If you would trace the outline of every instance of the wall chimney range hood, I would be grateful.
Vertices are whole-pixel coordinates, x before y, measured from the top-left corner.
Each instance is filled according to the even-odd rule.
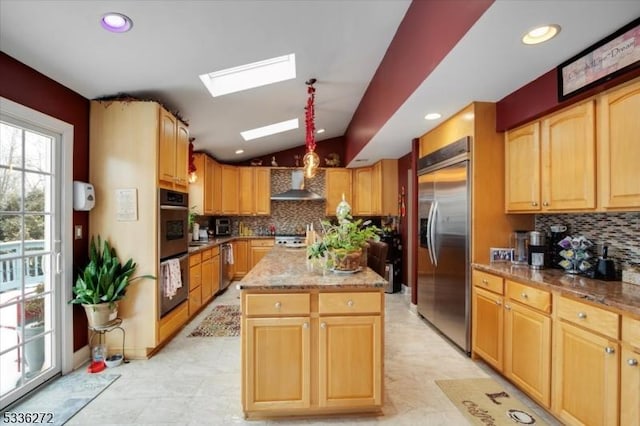
[[[304,172],[301,170],[294,170],[291,172],[292,184],[292,188],[282,193],[276,194],[271,196],[271,200],[282,201],[321,201],[325,198],[304,188]]]

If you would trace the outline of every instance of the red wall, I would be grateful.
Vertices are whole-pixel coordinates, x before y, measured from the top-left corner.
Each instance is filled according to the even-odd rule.
[[[0,51],[0,96],[4,97],[43,113],[74,125],[73,158],[73,179],[87,181],[89,174],[89,100],[21,63]],[[73,224],[83,226],[84,232],[84,238],[75,241],[72,234],[67,236],[67,241],[73,241],[73,264],[74,270],[86,262],[88,242],[88,212],[79,212],[73,211]],[[77,350],[88,343],[86,316],[80,306],[74,304],[74,350]]]
[[[411,3],[389,47],[367,89],[345,133],[346,143],[346,165],[353,159],[415,90],[420,85],[493,2],[493,0],[419,0]]]

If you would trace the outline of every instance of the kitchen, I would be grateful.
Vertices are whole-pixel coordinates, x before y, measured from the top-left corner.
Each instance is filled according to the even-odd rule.
[[[3,54],[3,76],[8,75],[17,80],[5,80],[2,85],[2,95],[19,101],[24,104],[36,106],[61,118],[74,123],[76,135],[74,146],[74,179],[88,181],[90,176],[89,145],[88,141],[89,129],[89,121],[88,100],[79,99],[65,88],[49,81]],[[581,215],[577,222],[574,215],[558,217],[562,223],[574,222],[572,232],[580,233],[593,232],[610,232],[606,237],[599,234],[587,235],[595,240],[606,240],[619,251],[631,247],[631,255],[637,252],[637,248],[629,245],[629,241],[633,242],[633,231],[637,232],[637,213],[617,213],[613,214],[593,213],[589,215]],[[531,112],[524,113],[519,117],[513,117],[519,108],[524,108],[522,96],[529,96],[531,90],[536,91],[535,85],[524,87],[521,96],[516,90],[511,97],[506,97],[503,103],[497,106],[507,111],[497,116],[504,121],[498,125],[505,129],[510,128],[520,121],[524,122],[531,118]],[[83,225],[85,232],[84,237],[74,241],[73,257],[78,265],[82,264],[86,248],[89,223],[88,214],[81,212],[73,212],[74,225]],[[34,93],[29,93],[23,82],[26,77],[29,86],[44,84],[53,96],[61,100],[61,105],[42,105],[43,101]],[[394,158],[400,158],[399,164],[398,187],[409,188],[406,171],[411,168],[411,155],[406,154],[412,149],[408,148]],[[326,153],[337,152],[345,153],[340,158],[354,158],[353,153],[358,151],[360,147],[357,137],[354,144],[346,143],[340,148],[332,148]],[[82,332],[82,318],[79,314],[74,322],[78,337],[73,339],[74,349],[78,350],[87,344]],[[629,226],[622,226],[622,233],[616,229],[609,231],[600,224],[611,217]],[[280,157],[279,150],[274,150],[279,166],[293,166],[293,162],[288,164],[284,161],[293,161],[293,154]],[[557,105],[549,105],[548,100],[539,107],[539,111],[547,111]],[[498,247],[506,246],[508,242],[506,233]],[[412,134],[409,138],[415,138],[427,132],[420,131]],[[542,70],[544,72],[551,70],[560,60]],[[403,282],[409,282],[409,273],[405,270]],[[268,152],[264,164],[269,164],[272,156]],[[451,111],[452,115],[466,104],[462,104]],[[320,98],[323,88],[319,83],[318,88],[318,97]],[[416,303],[416,292],[412,291],[412,303]],[[549,215],[540,215],[540,221],[544,221]],[[555,98],[555,94],[547,92],[547,96]],[[561,59],[565,59],[572,54],[564,54]],[[589,42],[581,44],[581,48],[588,46]],[[317,144],[320,151],[323,140]],[[602,37],[609,33],[604,30]],[[323,76],[317,76],[321,82]],[[304,146],[298,150],[304,152]],[[199,143],[199,137],[194,143]],[[548,219],[551,224],[554,219]],[[627,232],[631,232],[631,239]],[[300,97],[304,99],[303,92]]]

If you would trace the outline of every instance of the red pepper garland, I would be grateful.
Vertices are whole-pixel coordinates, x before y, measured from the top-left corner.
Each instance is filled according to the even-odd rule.
[[[314,104],[315,98],[315,89],[313,86],[317,80],[313,78],[305,82],[308,86],[308,97],[307,104],[305,107],[306,142],[307,152],[303,158],[303,162],[305,170],[305,177],[310,178],[314,177],[320,162],[318,155],[314,152],[316,147],[315,138],[315,122],[314,124],[315,114]]]

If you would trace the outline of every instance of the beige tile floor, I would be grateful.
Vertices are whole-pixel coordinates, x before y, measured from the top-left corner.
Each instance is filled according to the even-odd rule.
[[[558,424],[538,407],[485,366],[472,360],[453,347],[429,327],[425,321],[410,311],[407,296],[399,293],[386,295],[385,402],[382,416],[325,418],[305,420],[244,421],[240,400],[240,342],[238,337],[206,338],[187,336],[216,304],[239,304],[238,292],[233,284],[191,322],[163,349],[151,359],[124,364],[109,371],[122,374],[113,384],[69,421],[68,425],[225,425],[236,424],[269,425],[273,424],[304,425],[336,424],[349,425],[387,424],[392,425],[464,425],[469,424],[436,385],[435,380],[492,376],[552,424]]]

